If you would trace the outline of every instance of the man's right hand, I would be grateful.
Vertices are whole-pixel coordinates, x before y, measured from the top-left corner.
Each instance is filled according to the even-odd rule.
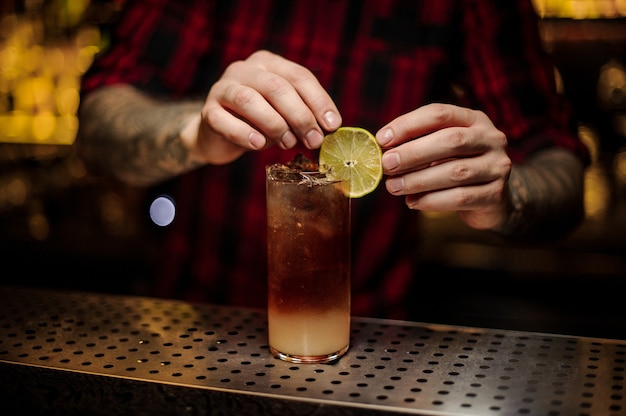
[[[302,66],[270,52],[262,50],[254,53],[244,60],[234,62],[228,66],[222,76],[211,88],[199,116],[191,118],[182,133],[183,141],[191,148],[196,150],[205,163],[222,164],[231,162],[249,150],[259,150],[275,145],[285,149],[291,148],[300,140],[308,149],[320,148],[325,132],[335,131],[341,124],[341,116],[332,99],[309,70]]]

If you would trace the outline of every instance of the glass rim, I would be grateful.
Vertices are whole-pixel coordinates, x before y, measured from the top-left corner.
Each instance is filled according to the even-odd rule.
[[[300,170],[292,168],[284,164],[277,163],[275,164],[266,165],[265,169],[266,173],[266,180],[288,184],[291,183],[295,185],[309,184],[323,185],[327,185],[348,182],[348,179],[342,179],[331,176],[329,176],[328,172],[323,172],[319,170]],[[298,175],[300,180],[294,179],[295,178],[290,179],[286,177],[279,177],[280,173],[295,175]]]

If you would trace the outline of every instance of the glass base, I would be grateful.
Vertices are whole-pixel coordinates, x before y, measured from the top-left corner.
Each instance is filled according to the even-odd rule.
[[[270,346],[270,350],[274,357],[281,359],[281,360],[293,363],[312,364],[319,364],[330,363],[335,361],[342,357],[349,349],[349,345],[347,345],[338,351],[326,355],[312,356],[307,356],[295,355],[283,353]]]

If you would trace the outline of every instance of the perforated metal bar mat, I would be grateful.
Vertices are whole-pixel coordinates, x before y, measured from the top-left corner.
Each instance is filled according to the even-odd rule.
[[[353,318],[351,350],[338,362],[331,365],[290,364],[271,357],[268,353],[265,311],[214,306],[148,298],[0,287],[0,409],[11,409],[12,414],[101,414],[252,415],[275,414],[300,415],[368,415],[391,414],[448,415],[544,415],[548,416],[625,415],[626,341],[572,337],[558,335]]]

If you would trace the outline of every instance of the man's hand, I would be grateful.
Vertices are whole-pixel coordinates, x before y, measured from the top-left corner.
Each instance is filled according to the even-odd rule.
[[[309,148],[318,148],[323,141],[324,131],[333,131],[341,126],[341,117],[333,101],[312,73],[300,65],[267,51],[258,51],[245,60],[234,62],[227,67],[223,75],[211,88],[201,112],[201,117],[192,121],[184,136],[188,145],[198,150],[206,163],[220,164],[229,163],[248,150],[259,150],[276,144],[285,150],[292,147],[300,140]],[[193,122],[197,127],[197,143],[193,144]]]
[[[469,226],[479,229],[491,229],[505,221],[509,204],[506,191],[512,163],[507,154],[507,140],[504,134],[496,128],[483,112],[446,104],[429,104],[399,117],[382,128],[375,136],[385,151],[383,155],[384,173],[389,176],[386,182],[386,188],[392,195],[405,195],[408,208],[430,211],[456,211]]]

